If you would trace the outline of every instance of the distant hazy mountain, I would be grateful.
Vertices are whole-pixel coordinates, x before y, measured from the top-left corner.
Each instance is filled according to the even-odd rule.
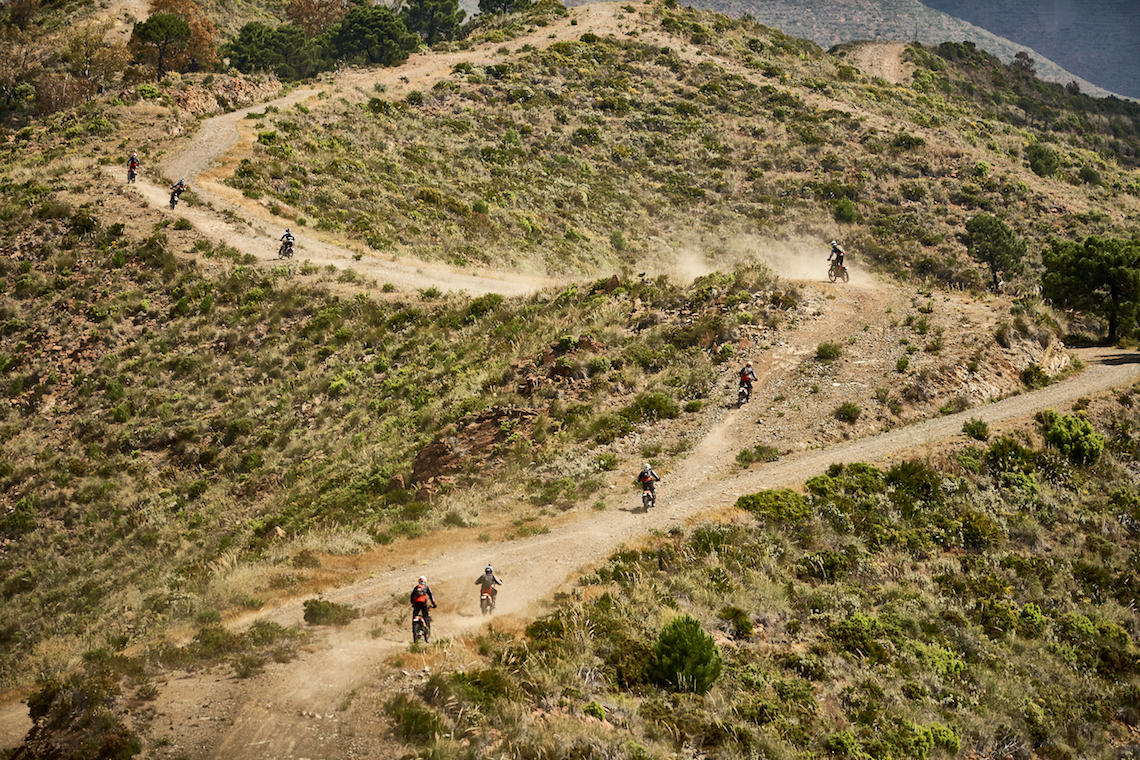
[[[860,40],[918,41],[927,44],[936,45],[946,41],[972,41],[980,48],[1008,62],[1018,52],[1024,50],[1030,53],[1037,63],[1038,76],[1046,80],[1064,83],[1076,81],[1083,92],[1101,96],[1126,94],[1111,90],[1061,67],[1033,45],[1016,42],[914,0],[679,0],[682,5],[719,11],[735,18],[747,14],[759,22],[799,38],[810,39],[826,49],[839,43]],[[1138,0],[1102,0],[1106,3],[1136,6]],[[980,0],[945,0],[963,5],[980,4]],[[564,0],[567,6],[589,4],[581,0]],[[1067,0],[1073,3],[1097,4],[1089,0]],[[1033,0],[1003,0],[1028,4]],[[1136,64],[1137,56],[1133,51],[1131,64]],[[1041,2],[1062,2],[1066,0],[1041,0]]]
[[[1140,98],[1140,3],[1134,0],[972,0],[926,0],[926,5],[969,22],[1020,44],[1029,45],[1059,65],[1076,74],[1107,89],[1132,98]]]

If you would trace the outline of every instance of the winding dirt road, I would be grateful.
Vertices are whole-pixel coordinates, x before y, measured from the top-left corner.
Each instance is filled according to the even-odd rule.
[[[405,591],[420,572],[428,574],[441,605],[435,624],[437,637],[459,637],[481,628],[473,579],[490,559],[506,580],[496,615],[496,626],[510,628],[541,613],[544,603],[587,567],[647,535],[731,510],[738,496],[767,488],[796,487],[834,462],[880,462],[933,448],[960,434],[965,414],[995,426],[1140,380],[1140,356],[1108,348],[1078,351],[1088,369],[1064,382],[972,410],[833,446],[788,455],[777,462],[735,474],[736,432],[756,419],[748,409],[725,409],[688,456],[670,472],[658,507],[647,516],[634,493],[614,495],[628,504],[604,511],[580,509],[565,516],[545,534],[495,544],[479,543],[474,528],[450,533],[448,549],[437,549],[427,540],[376,551],[355,561],[368,577],[324,595],[329,600],[356,605],[366,616],[341,630],[315,629],[313,642],[293,662],[269,665],[263,674],[238,680],[228,673],[175,673],[161,685],[146,757],[182,756],[194,760],[247,760],[320,759],[393,756],[398,753],[375,728],[375,714],[348,708],[359,694],[384,691],[392,657],[408,651]],[[166,177],[186,177],[200,203],[164,213],[185,217],[205,234],[259,258],[272,261],[283,222],[219,181],[224,166],[249,150],[252,139],[246,113],[266,108],[264,104],[206,120],[200,132],[162,166]],[[405,288],[435,287],[471,293],[526,294],[550,282],[507,274],[460,272],[418,262],[384,260],[346,241],[304,230],[296,259],[354,269],[370,278]],[[401,69],[345,73],[338,84],[356,87],[382,80],[394,89],[420,87],[449,71],[456,60],[492,60],[491,46],[453,56],[415,57]],[[602,34],[616,23],[616,4],[572,9],[580,25],[559,24],[512,43],[539,45],[591,31]],[[773,353],[756,394],[815,347],[821,333],[808,331],[795,335],[786,351]],[[853,283],[849,290],[837,291],[835,313],[857,315],[873,286]],[[300,601],[256,615],[285,625],[303,624],[303,607]],[[142,181],[134,189],[156,208],[167,205],[168,189]],[[317,89],[301,89],[272,102],[282,109],[316,95]]]

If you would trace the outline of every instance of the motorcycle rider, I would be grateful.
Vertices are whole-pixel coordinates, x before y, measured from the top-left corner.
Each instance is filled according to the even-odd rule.
[[[421,575],[419,578],[410,595],[410,599],[413,609],[413,617],[418,614],[423,616],[424,620],[430,624],[430,615],[428,611],[429,603],[431,608],[436,608],[436,604],[431,590],[426,577]]]
[[[184,178],[180,178],[171,188],[171,205],[174,206],[181,194],[187,190],[187,186],[185,182]]]
[[[753,365],[751,361],[747,361],[745,366],[740,371],[740,376],[739,387],[746,388],[746,398],[750,401],[752,394],[752,385],[758,379],[753,369]]]
[[[488,564],[485,569],[485,572],[475,580],[475,584],[481,587],[481,595],[489,592],[492,597],[492,606],[497,595],[497,589],[493,588],[497,585],[502,585],[501,581],[494,573],[492,566]]]
[[[644,463],[642,469],[637,478],[642,487],[643,492],[648,492],[651,494],[653,503],[655,504],[656,494],[656,488],[655,483],[660,480],[659,476],[653,470],[649,463]]]
[[[831,253],[829,254],[828,261],[831,262],[834,257],[836,271],[839,271],[843,269],[843,264],[845,255],[845,251],[840,243],[832,239],[831,244]]]
[[[137,175],[140,164],[140,162],[136,152],[133,151],[127,162],[128,170],[128,179],[133,179],[133,177]]]
[[[293,249],[294,241],[294,237],[291,233],[290,229],[288,227],[284,234],[280,239],[283,245],[282,250],[286,248]]]

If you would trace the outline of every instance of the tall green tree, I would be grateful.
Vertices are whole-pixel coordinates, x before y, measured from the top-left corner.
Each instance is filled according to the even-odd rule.
[[[324,57],[323,38],[308,39],[305,32],[301,27],[289,24],[273,28],[258,22],[250,22],[241,28],[236,38],[224,48],[224,53],[230,60],[231,65],[243,72],[270,71],[286,81],[309,77],[330,67]]]
[[[491,15],[524,11],[535,5],[534,0],[479,0],[478,7],[479,14]]]
[[[454,38],[466,14],[459,7],[458,0],[412,0],[404,9],[402,15],[405,26],[411,31],[419,34],[427,45],[431,46],[442,40]]]
[[[335,56],[354,63],[369,63],[391,66],[403,63],[420,42],[419,36],[409,31],[402,20],[386,7],[358,5],[348,12],[329,36],[330,44]]]
[[[1122,332],[1135,327],[1140,307],[1140,241],[1090,237],[1082,243],[1067,241],[1054,241],[1042,256],[1046,270],[1042,278],[1042,294],[1059,306],[1076,309],[1097,315],[1108,323],[1108,340],[1115,341]]]
[[[974,259],[988,266],[991,273],[995,290],[999,287],[1000,274],[1012,275],[1022,271],[1023,265],[1022,260],[1026,252],[1026,244],[1001,220],[989,214],[979,214],[968,221],[966,225],[967,234],[965,240],[968,251]]]
[[[150,61],[156,68],[157,78],[161,80],[167,71],[170,60],[185,51],[190,41],[192,32],[190,25],[185,19],[177,15],[166,13],[155,13],[143,22],[139,22],[134,25],[132,40],[136,48],[136,55],[141,59]]]

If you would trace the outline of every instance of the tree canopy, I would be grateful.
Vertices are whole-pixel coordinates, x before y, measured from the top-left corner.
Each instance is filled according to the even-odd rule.
[[[332,46],[338,57],[342,57],[352,63],[375,64],[390,66],[403,63],[420,42],[418,35],[409,32],[403,22],[386,7],[357,5],[350,11],[330,34]]]
[[[525,11],[534,5],[533,0],[479,0],[478,7],[479,13],[490,15]]]
[[[459,8],[458,0],[410,0],[403,10],[402,19],[409,30],[419,34],[427,45],[431,46],[444,39],[451,39],[455,37],[465,16],[465,12]]]
[[[168,70],[171,59],[184,51],[189,43],[192,34],[190,24],[182,17],[167,13],[157,13],[149,17],[146,21],[135,23],[132,38],[138,48],[138,55],[143,58],[150,58],[157,71],[157,78],[161,79]]]
[[[1135,327],[1140,304],[1140,241],[1090,237],[1082,243],[1067,241],[1054,241],[1042,256],[1046,270],[1042,278],[1042,294],[1057,305],[1089,312],[1105,319],[1108,325],[1108,340],[1115,341],[1120,334]]]
[[[1010,275],[1022,270],[1022,260],[1026,252],[1026,245],[1006,224],[996,217],[988,214],[979,214],[968,221],[966,225],[967,234],[965,242],[969,253],[976,260],[987,265],[991,273],[995,289],[1000,285],[1000,274]]]

